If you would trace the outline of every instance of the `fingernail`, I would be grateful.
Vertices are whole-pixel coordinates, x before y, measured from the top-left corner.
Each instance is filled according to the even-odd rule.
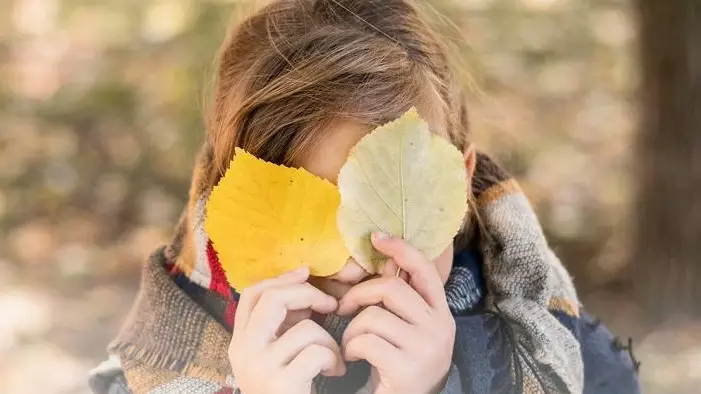
[[[392,237],[388,234],[384,232],[375,232],[371,235],[373,236],[375,240],[380,241],[388,239]]]

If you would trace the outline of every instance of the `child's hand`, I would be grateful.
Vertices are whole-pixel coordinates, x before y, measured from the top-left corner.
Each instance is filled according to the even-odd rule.
[[[260,283],[246,290],[242,294],[237,308],[232,339],[229,349],[229,358],[235,379],[242,392],[249,394],[272,394],[283,393],[308,394],[313,392],[313,379],[321,373],[327,376],[339,376],[345,374],[345,364],[337,344],[325,330],[309,318],[312,311],[324,314],[336,311],[338,301],[306,283],[309,273],[308,269],[304,268]]]
[[[434,264],[426,259],[420,252],[400,239],[373,234],[373,243],[377,250],[391,258],[394,262],[388,263],[383,277],[366,281],[353,287],[340,302],[337,314],[352,314],[361,307],[368,306],[354,318],[345,332],[342,343],[346,360],[351,361],[365,358],[372,366],[372,382],[375,394],[401,393],[433,393],[441,390],[450,368],[455,337],[455,324],[446,300],[442,281]],[[397,266],[410,275],[409,283],[394,276]]]

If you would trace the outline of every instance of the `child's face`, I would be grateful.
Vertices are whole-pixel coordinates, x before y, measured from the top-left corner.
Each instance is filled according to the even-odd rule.
[[[336,183],[337,177],[351,150],[359,141],[363,137],[372,129],[368,126],[353,122],[344,122],[335,124],[325,138],[311,151],[302,158],[299,165],[314,174]],[[312,278],[311,283],[328,294],[339,299],[354,285],[371,277],[351,258],[339,272],[329,278]],[[446,282],[452,266],[453,248],[452,243],[434,262],[444,283]],[[474,153],[467,153],[466,158],[466,176],[470,176],[474,169],[473,165],[474,161],[467,156]],[[395,273],[385,273],[390,276]]]

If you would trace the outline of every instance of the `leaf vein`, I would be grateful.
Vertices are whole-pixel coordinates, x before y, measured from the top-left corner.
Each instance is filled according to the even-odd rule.
[[[365,178],[368,182],[381,202],[382,201],[391,213],[401,220],[403,220],[396,211],[385,199],[380,191],[376,188],[367,171],[363,165],[361,160],[357,160],[359,166],[363,173]]]

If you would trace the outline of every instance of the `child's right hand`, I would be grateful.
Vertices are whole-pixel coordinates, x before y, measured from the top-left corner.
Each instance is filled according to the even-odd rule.
[[[337,343],[321,326],[309,319],[312,311],[324,314],[337,310],[337,300],[307,283],[309,272],[306,267],[272,279],[266,280],[242,292],[237,309],[228,355],[236,382],[244,394],[275,394],[279,393],[308,394],[315,392],[312,381],[319,373],[328,376],[342,376],[345,372],[345,363]]]

